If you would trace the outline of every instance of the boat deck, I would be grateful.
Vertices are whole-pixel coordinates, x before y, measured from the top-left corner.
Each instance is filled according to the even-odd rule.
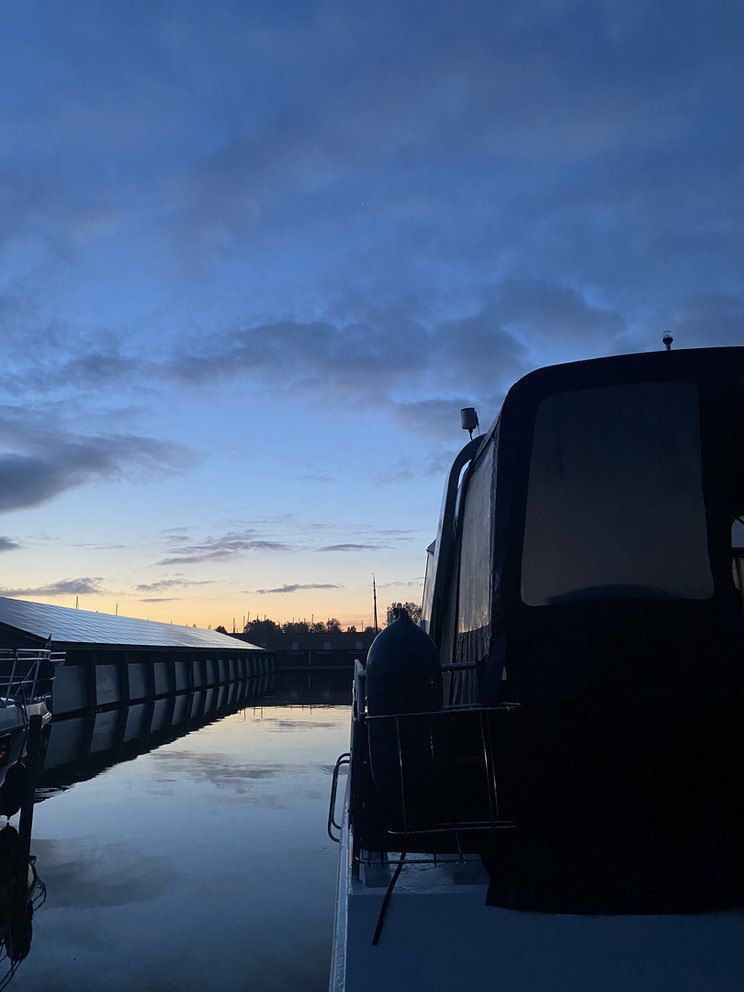
[[[486,906],[488,878],[478,859],[440,863],[405,862],[392,894],[377,945],[372,944],[394,865],[353,865],[346,836],[340,853],[344,862],[341,874],[331,992],[379,992],[381,988],[426,990],[432,992],[606,992],[736,992],[744,986],[744,911],[681,915],[585,916],[515,911]]]

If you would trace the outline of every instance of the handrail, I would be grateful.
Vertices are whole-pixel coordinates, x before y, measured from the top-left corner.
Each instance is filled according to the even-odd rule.
[[[337,794],[338,780],[341,767],[350,765],[350,752],[345,752],[339,756],[335,765],[332,777],[331,793],[329,805],[328,822],[327,828],[330,839],[337,843],[341,840],[342,825],[336,822],[335,815]],[[333,830],[338,831],[338,836],[334,835]]]

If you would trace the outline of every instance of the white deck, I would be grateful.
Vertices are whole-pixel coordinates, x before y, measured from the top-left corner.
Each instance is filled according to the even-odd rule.
[[[362,869],[360,879],[352,872],[348,833],[343,837],[331,992],[396,992],[400,990],[430,992],[741,992],[744,988],[744,911],[682,916],[577,916],[518,912],[485,906],[487,879],[479,864],[434,866],[405,865],[393,893],[378,946],[371,944],[392,867]]]

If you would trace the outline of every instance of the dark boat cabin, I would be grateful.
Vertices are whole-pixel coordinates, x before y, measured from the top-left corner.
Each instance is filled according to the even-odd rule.
[[[532,703],[565,700],[682,695],[723,696],[744,691],[744,634],[741,583],[744,524],[744,347],[631,355],[546,368],[527,375],[509,391],[499,418],[485,437],[469,442],[452,469],[436,543],[430,551],[424,597],[424,619],[445,663],[476,665],[478,672],[452,676],[452,700]]]
[[[489,904],[549,912],[632,913],[697,912],[744,904],[744,620],[742,585],[744,544],[744,347],[623,356],[541,369],[523,378],[508,393],[500,416],[486,436],[469,441],[453,465],[446,488],[437,539],[428,552],[422,625],[431,636],[419,649],[402,617],[378,636],[357,687],[352,755],[352,818],[358,845],[371,851],[478,852],[490,873]]]

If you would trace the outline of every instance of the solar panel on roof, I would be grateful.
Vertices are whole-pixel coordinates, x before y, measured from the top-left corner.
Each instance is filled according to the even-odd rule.
[[[217,648],[224,650],[262,650],[256,646],[214,631],[62,607],[0,597],[0,623],[44,639],[51,636],[52,642],[87,643],[151,647]]]

